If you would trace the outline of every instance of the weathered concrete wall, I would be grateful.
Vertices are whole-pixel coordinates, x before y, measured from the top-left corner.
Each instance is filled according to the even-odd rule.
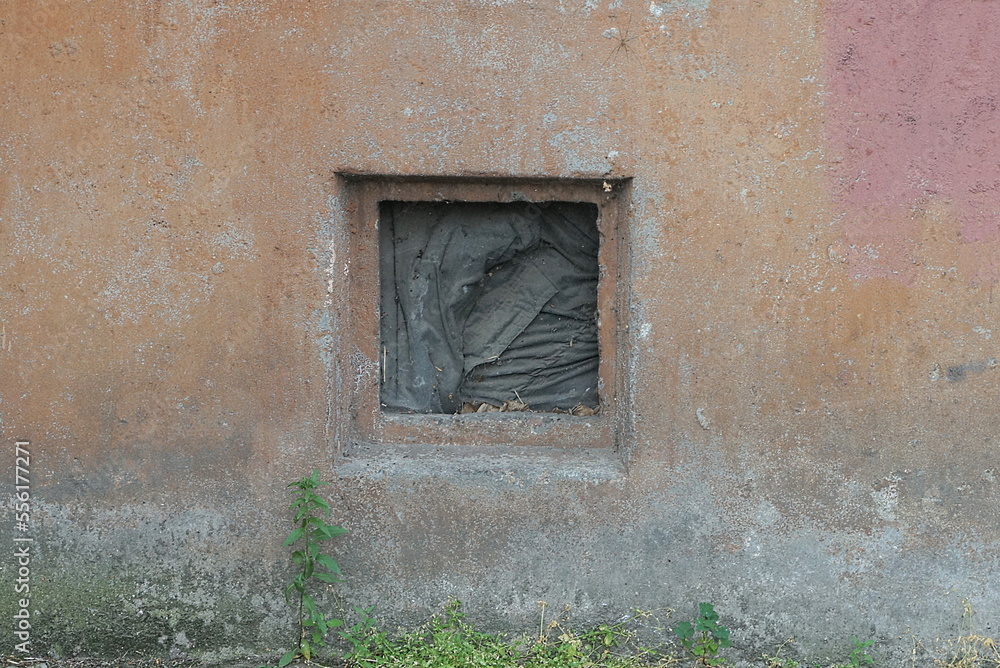
[[[287,524],[285,484],[317,467],[335,481],[336,518],[353,532],[336,546],[350,583],[341,589],[349,603],[372,604],[387,622],[420,618],[451,595],[466,601],[471,617],[493,623],[534,624],[537,600],[571,605],[578,620],[616,617],[634,606],[687,608],[713,600],[746,648],[794,637],[813,654],[841,653],[850,634],[879,637],[888,651],[906,629],[925,641],[954,630],[966,596],[988,623],[1000,615],[997,370],[998,184],[996,4],[961,0],[835,1],[613,0],[401,3],[238,0],[11,0],[1,5],[0,266],[0,419],[5,443],[31,441],[33,647],[37,651],[112,653],[128,648],[234,656],[286,643],[291,619],[280,590],[289,573],[280,544]],[[351,356],[346,298],[351,262],[341,170],[392,174],[632,177],[628,386],[633,404],[632,439],[621,452],[455,448],[349,448],[346,398],[362,361]],[[15,563],[8,558],[2,571],[4,609],[14,609]],[[6,512],[0,524],[11,537],[14,515]]]

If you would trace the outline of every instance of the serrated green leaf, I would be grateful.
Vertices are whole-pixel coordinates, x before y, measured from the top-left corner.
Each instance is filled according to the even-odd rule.
[[[297,652],[293,651],[290,651],[282,656],[278,664],[278,668],[283,668],[293,661]]]
[[[316,558],[316,562],[333,573],[338,575],[342,575],[341,571],[336,561],[326,554],[319,554]]]
[[[290,545],[299,539],[303,534],[304,530],[301,528],[295,528],[289,535],[285,540],[282,545],[282,547],[286,547]]]
[[[324,539],[330,539],[337,536],[349,533],[349,531],[339,526],[334,525],[324,524],[323,527],[317,529],[317,533],[323,534]]]

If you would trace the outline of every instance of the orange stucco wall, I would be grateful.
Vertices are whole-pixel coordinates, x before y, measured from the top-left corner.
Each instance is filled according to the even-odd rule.
[[[148,651],[228,656],[280,645],[292,618],[282,598],[287,483],[317,468],[334,483],[335,518],[353,532],[335,546],[349,580],[341,592],[391,621],[420,618],[450,595],[466,601],[470,615],[493,624],[532,624],[538,600],[571,605],[583,621],[639,607],[681,607],[712,599],[750,649],[794,634],[814,657],[842,649],[821,639],[866,633],[884,640],[889,654],[904,629],[929,638],[958,620],[965,596],[986,616],[1000,615],[998,542],[997,246],[995,56],[974,26],[995,24],[993,4],[952,1],[896,3],[688,0],[345,2],[242,0],[9,0],[0,6],[0,338],[0,425],[5,442],[30,441],[36,649],[91,653],[139,637]],[[510,448],[350,447],[350,385],[375,365],[349,346],[350,204],[338,171],[401,175],[632,178],[625,377],[631,438],[618,452]],[[104,630],[83,634],[77,621],[89,608]],[[939,26],[967,26],[953,41],[934,38]]]

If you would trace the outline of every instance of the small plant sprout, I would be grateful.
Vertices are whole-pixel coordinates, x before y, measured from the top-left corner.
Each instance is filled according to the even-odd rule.
[[[793,659],[781,656],[782,651],[794,642],[794,638],[788,638],[778,646],[771,656],[765,655],[761,658],[765,661],[765,668],[801,668],[802,664]]]
[[[875,661],[873,657],[867,653],[867,649],[874,644],[874,640],[861,641],[856,636],[852,636],[852,640],[854,647],[849,655],[847,663],[843,664],[843,668],[864,668],[868,666],[874,666]]]
[[[298,656],[310,662],[315,648],[325,646],[325,638],[327,631],[344,625],[343,620],[331,617],[327,618],[317,607],[315,599],[306,591],[311,579],[330,584],[341,582],[339,566],[333,558],[320,552],[320,543],[349,532],[341,527],[327,524],[325,520],[330,514],[330,506],[315,490],[320,486],[330,484],[318,480],[318,471],[314,470],[313,474],[287,486],[296,490],[296,498],[289,508],[294,512],[293,521],[295,527],[284,541],[283,547],[293,547],[291,558],[298,568],[298,572],[285,591],[286,600],[291,604],[298,604],[298,639],[296,649],[286,653],[279,662],[279,668],[286,666]]]
[[[728,628],[718,623],[719,617],[712,604],[703,602],[699,604],[699,616],[692,622],[684,621],[677,624],[674,630],[681,644],[694,658],[699,665],[706,666],[722,666],[726,661],[718,655],[720,650],[731,647],[730,632]]]

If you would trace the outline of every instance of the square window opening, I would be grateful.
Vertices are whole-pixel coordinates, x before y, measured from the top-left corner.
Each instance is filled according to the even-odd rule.
[[[380,335],[382,354],[380,408],[387,413],[440,414],[504,412],[542,412],[591,417],[600,411],[598,311],[599,252],[598,209],[595,203],[562,201],[469,202],[402,201],[382,200],[379,204]]]
[[[412,177],[340,173],[348,257],[339,256],[330,270],[349,279],[343,303],[350,315],[338,378],[349,380],[338,404],[350,428],[347,451],[358,452],[371,445],[545,446],[565,449],[617,447],[629,434],[627,323],[620,314],[628,313],[628,233],[631,179],[561,178]]]

